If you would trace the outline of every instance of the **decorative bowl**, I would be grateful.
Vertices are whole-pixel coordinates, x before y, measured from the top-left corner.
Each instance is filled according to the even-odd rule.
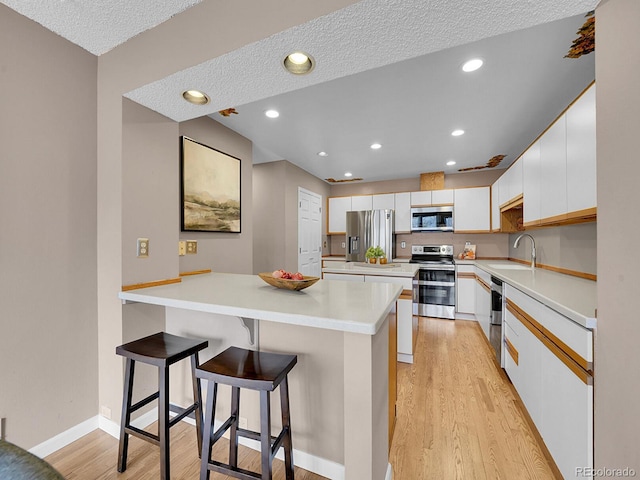
[[[299,291],[304,289],[316,283],[320,278],[312,276],[304,276],[302,280],[285,279],[279,278],[274,278],[271,273],[259,273],[258,276],[264,281],[270,285],[279,288]]]

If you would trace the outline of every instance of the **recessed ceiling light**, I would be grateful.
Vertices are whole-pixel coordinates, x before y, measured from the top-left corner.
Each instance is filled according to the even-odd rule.
[[[324,151],[318,152],[318,156],[324,157],[328,156],[328,153]]]
[[[279,112],[275,110],[267,110],[266,112],[265,110],[265,115],[269,118],[275,118],[279,117]]]
[[[378,143],[373,143],[370,147],[370,148],[375,150],[380,149],[382,145]]]
[[[451,132],[452,137],[453,136],[460,136],[464,134],[465,132],[465,131],[461,129],[457,129]]]
[[[347,177],[352,177],[352,173],[350,172],[345,172],[344,176]]]
[[[468,61],[463,64],[462,69],[465,72],[472,72],[479,69],[483,64],[483,60],[478,58],[474,59],[472,59]]]
[[[208,96],[204,93],[200,91],[191,89],[193,90],[187,90],[182,93],[183,98],[187,101],[193,104],[198,105],[205,105],[210,101]]]
[[[456,164],[456,161],[452,160],[448,161],[446,164],[447,166],[451,166]]]
[[[286,56],[283,62],[284,68],[291,73],[297,75],[301,75],[306,74],[310,72],[314,69],[315,63],[311,56],[303,52],[298,51],[290,54]]]

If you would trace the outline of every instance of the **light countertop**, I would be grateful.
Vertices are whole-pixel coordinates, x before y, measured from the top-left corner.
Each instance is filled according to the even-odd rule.
[[[272,287],[255,275],[213,273],[184,277],[179,283],[128,291],[119,293],[119,298],[123,300],[247,318],[348,332],[372,335],[378,331],[402,290],[402,286],[385,283],[346,282],[326,280],[320,280],[315,284],[299,292]]]
[[[456,261],[456,263],[463,264],[473,263],[478,267],[508,284],[539,301],[545,305],[586,328],[592,329],[596,327],[597,283],[591,280],[538,268],[532,269],[522,263],[500,260],[476,260],[472,261]]]
[[[419,264],[415,264],[400,262],[383,265],[375,264],[369,264],[357,262],[347,262],[343,263],[338,263],[326,267],[321,270],[324,273],[351,274],[356,275],[372,275],[394,277],[414,277],[419,269]]]

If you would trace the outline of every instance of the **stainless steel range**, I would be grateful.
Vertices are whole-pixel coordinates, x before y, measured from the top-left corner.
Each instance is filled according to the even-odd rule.
[[[455,267],[453,257],[453,245],[412,245],[412,256],[410,262],[421,264],[418,275],[414,282],[414,298],[419,299],[414,305],[414,315],[451,319],[455,319]]]

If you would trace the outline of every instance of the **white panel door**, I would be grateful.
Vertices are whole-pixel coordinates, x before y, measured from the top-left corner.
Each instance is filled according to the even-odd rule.
[[[333,197],[328,199],[328,233],[346,233],[346,212],[352,210],[352,197]]]
[[[490,187],[479,187],[455,189],[454,216],[454,227],[455,231],[479,232],[489,232],[491,228],[490,221]]]
[[[542,183],[540,163],[540,143],[536,142],[525,152],[521,158],[523,162],[523,183],[524,207],[523,220],[526,225],[530,223],[539,221],[541,217],[540,208],[542,189]]]
[[[352,196],[351,203],[351,210],[355,211],[370,210],[372,209],[372,195],[360,195],[358,196]]]
[[[491,187],[491,227],[493,231],[499,231],[501,227],[501,218],[499,202],[499,187],[500,189],[499,181],[496,181]]]
[[[567,163],[567,212],[573,212],[596,207],[596,121],[595,84],[577,100],[566,113]]]
[[[395,225],[394,229],[396,233],[401,232],[410,232],[411,228],[411,195],[409,192],[395,193],[395,213],[394,217]]]
[[[437,190],[431,191],[431,199],[432,205],[452,205],[454,202],[454,189],[444,189],[442,190]]]
[[[322,196],[299,187],[298,192],[298,201],[299,205],[298,210],[298,271],[304,275],[315,276],[319,277],[321,273],[322,209]]]
[[[418,191],[410,193],[411,197],[411,206],[431,206],[432,202],[432,191]]]
[[[379,194],[377,195],[373,195],[372,200],[372,210],[378,210],[388,209],[395,210],[395,194]]]
[[[567,192],[566,149],[566,116],[563,115],[550,127],[540,139],[540,157],[542,189],[540,212],[542,219],[553,217],[567,213]]]
[[[509,169],[510,173],[509,182],[509,201],[517,197],[523,193],[523,163],[521,158],[518,158]]]

